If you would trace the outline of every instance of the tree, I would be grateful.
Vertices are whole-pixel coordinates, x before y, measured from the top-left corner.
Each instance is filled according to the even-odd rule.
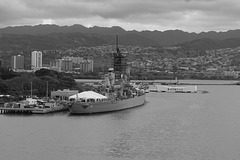
[[[8,68],[2,67],[0,67],[0,78],[4,80],[13,78],[17,76],[19,75],[12,70]]]
[[[0,94],[7,94],[8,88],[8,87],[4,82],[4,81],[0,79]]]

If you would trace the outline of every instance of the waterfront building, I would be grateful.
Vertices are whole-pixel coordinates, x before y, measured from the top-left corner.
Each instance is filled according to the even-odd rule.
[[[18,55],[16,56],[12,56],[11,59],[11,68],[16,70],[19,69],[24,69],[24,56]]]
[[[42,68],[42,52],[40,51],[33,51],[31,54],[31,69],[34,70],[38,70]]]
[[[78,93],[78,90],[74,90],[65,89],[63,90],[52,91],[51,94],[51,98],[55,99],[64,100],[68,100],[69,97]]]

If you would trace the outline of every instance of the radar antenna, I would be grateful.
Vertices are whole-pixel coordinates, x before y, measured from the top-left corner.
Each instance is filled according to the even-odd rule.
[[[122,77],[122,76],[126,75],[126,67],[127,65],[126,60],[126,56],[122,53],[121,52],[118,46],[118,34],[116,34],[116,53],[114,53],[113,58],[114,58],[113,63],[113,64],[115,75],[116,80],[120,80]]]

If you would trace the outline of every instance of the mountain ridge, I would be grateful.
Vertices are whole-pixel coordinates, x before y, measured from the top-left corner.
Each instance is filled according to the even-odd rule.
[[[235,39],[240,38],[240,29],[225,31],[227,32],[219,32],[213,31],[197,33],[191,32],[191,33],[180,30],[152,31],[146,30],[142,31],[130,30],[132,31],[127,31],[119,26],[105,27],[94,26],[89,28],[79,24],[77,24],[70,26],[60,26],[53,24],[55,25],[46,25],[24,26],[20,26],[1,28],[0,31],[0,38],[4,37],[4,35],[19,35],[27,35],[35,37],[41,37],[45,36],[50,38],[52,34],[56,36],[58,33],[60,38],[62,33],[70,39],[76,33],[81,40],[80,34],[84,39],[84,36],[90,36],[94,43],[90,43],[90,38],[86,43],[82,42],[78,45],[85,45],[90,46],[99,44],[100,45],[105,43],[110,44],[114,44],[114,37],[117,32],[121,37],[120,41],[124,44],[135,45],[158,46],[165,46],[182,45],[189,46],[190,43],[195,43],[197,46],[196,40],[199,40],[198,45],[201,45],[200,39],[202,43],[207,43],[203,41],[209,39],[216,42],[213,43],[219,43],[212,48],[216,48],[219,45],[224,43],[220,42],[227,39]],[[95,42],[94,37],[97,37],[100,42]],[[231,43],[237,44],[239,43],[232,42]],[[211,49],[211,46],[206,47]]]

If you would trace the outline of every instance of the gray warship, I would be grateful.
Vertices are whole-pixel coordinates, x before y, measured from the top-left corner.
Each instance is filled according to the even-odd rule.
[[[110,112],[128,109],[144,105],[145,101],[145,91],[138,85],[132,84],[129,79],[130,73],[130,69],[127,65],[126,60],[126,55],[120,52],[118,45],[118,35],[116,35],[116,53],[113,53],[113,67],[108,69],[108,74],[105,74],[102,84],[98,86],[98,92],[88,91],[80,93],[75,95],[70,99],[72,103],[69,108],[71,114],[86,114],[106,112]]]

